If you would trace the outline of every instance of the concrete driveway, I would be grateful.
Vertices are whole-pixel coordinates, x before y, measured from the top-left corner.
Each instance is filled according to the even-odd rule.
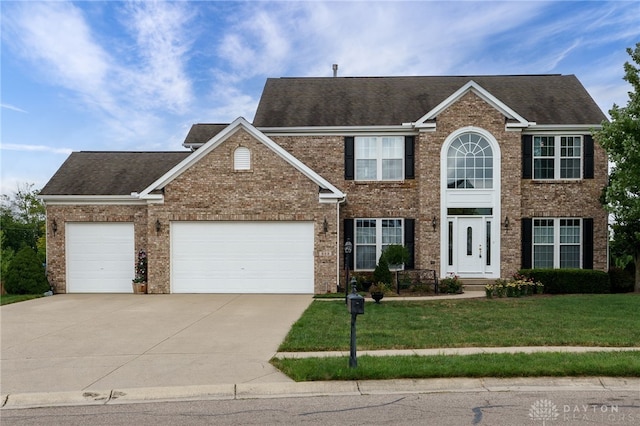
[[[190,295],[66,294],[3,306],[0,310],[1,332],[1,369],[0,384],[2,393],[46,392],[124,388],[246,383],[292,382],[268,363],[290,328],[312,301],[311,295],[194,294]]]

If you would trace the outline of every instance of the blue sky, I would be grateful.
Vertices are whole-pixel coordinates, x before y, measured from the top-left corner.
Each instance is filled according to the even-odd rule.
[[[1,1],[1,193],[10,194],[21,184],[30,183],[41,189],[73,150],[178,150],[192,123],[222,123],[243,116],[251,122],[266,78],[286,76],[332,76],[332,63],[339,63],[339,76],[522,74],[576,74],[605,114],[613,104],[626,105],[631,87],[623,79],[623,64],[630,59],[625,49],[640,41],[640,2],[612,1],[565,2],[519,1],[502,2],[474,1],[343,2],[195,1],[156,2],[92,1]]]

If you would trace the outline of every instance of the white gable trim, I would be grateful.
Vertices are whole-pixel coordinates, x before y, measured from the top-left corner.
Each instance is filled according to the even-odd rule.
[[[415,127],[419,129],[423,128],[430,129],[436,126],[435,120],[439,114],[448,108],[469,92],[473,92],[486,102],[504,115],[509,119],[515,121],[506,124],[506,128],[525,128],[535,124],[528,121],[518,114],[512,109],[479,85],[475,81],[471,80],[463,86],[431,110],[417,121],[415,123]]]
[[[318,174],[261,132],[241,116],[237,119],[194,152],[158,179],[140,193],[139,197],[143,199],[148,198],[153,196],[152,192],[156,190],[160,190],[187,170],[198,161],[217,147],[223,142],[240,129],[243,129],[256,139],[262,143],[314,182],[321,188],[329,192],[320,193],[319,198],[320,202],[335,202],[344,199],[346,195]]]

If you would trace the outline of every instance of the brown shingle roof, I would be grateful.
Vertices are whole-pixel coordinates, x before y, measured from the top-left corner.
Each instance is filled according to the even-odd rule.
[[[140,192],[185,158],[192,153],[187,151],[179,152],[104,152],[82,151],[72,153],[41,191],[39,195],[128,195],[134,192]]]
[[[541,124],[599,124],[606,118],[589,94],[574,75],[517,75],[509,76],[364,77],[312,78],[283,78],[267,80],[253,123],[256,127],[343,126],[394,125],[416,121],[471,80],[475,82],[527,120]]]
[[[207,142],[224,129],[229,126],[228,122],[227,124],[194,124],[190,129],[183,143],[183,146],[201,145]]]

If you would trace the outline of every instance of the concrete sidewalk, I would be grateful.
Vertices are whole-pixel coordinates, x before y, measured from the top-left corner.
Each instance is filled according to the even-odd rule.
[[[605,392],[620,391],[640,393],[640,378],[587,377],[569,378],[544,378],[516,378],[510,379],[488,378],[419,379],[409,380],[377,380],[355,381],[264,383],[246,383],[222,385],[211,385],[145,388],[123,388],[99,391],[82,391],[14,394],[2,395],[0,402],[2,410],[60,406],[105,405],[173,401],[222,400],[325,396],[391,394],[473,392],[501,392],[518,391],[523,392],[576,391],[601,391]]]

